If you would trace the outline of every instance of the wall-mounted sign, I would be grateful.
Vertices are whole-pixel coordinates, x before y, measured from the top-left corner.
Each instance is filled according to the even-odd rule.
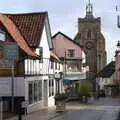
[[[55,72],[54,77],[57,81],[58,80],[62,79],[63,75],[63,73],[61,72],[57,72],[59,73]]]
[[[61,74],[59,73],[55,73],[55,79],[60,79],[61,78]]]
[[[6,68],[7,69],[12,67],[13,61],[12,60],[0,59],[0,69],[5,69]]]
[[[18,55],[19,57],[18,50],[18,45],[14,43],[5,43],[7,44],[3,44],[4,52],[4,59],[11,60],[18,60]]]
[[[4,79],[6,78],[1,78],[0,81],[0,96],[10,96],[11,94],[11,87],[10,84],[11,86],[10,81],[8,78]]]

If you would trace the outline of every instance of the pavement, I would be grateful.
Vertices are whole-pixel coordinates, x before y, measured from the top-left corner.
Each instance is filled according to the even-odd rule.
[[[57,117],[63,113],[57,113],[55,109],[55,106],[51,106],[53,107],[49,107],[47,108],[41,109],[37,111],[30,113],[26,116],[22,116],[22,120],[50,120],[56,117]],[[4,120],[18,120],[18,116],[14,116],[14,117],[6,119]]]
[[[68,102],[66,104],[66,111],[64,112],[56,112],[56,110],[55,106],[50,107],[42,109],[38,111],[31,113],[27,115],[27,119],[24,115],[22,118],[22,120],[117,120],[117,118],[120,108],[120,99],[118,98],[101,98],[97,100],[93,99],[90,99],[88,103],[89,104],[82,104],[78,101]],[[8,119],[5,120],[18,120],[18,116],[15,116],[15,117]]]
[[[66,104],[66,111],[64,112],[56,112],[56,107],[54,106],[42,109],[35,112],[30,113],[26,116],[28,117],[22,116],[22,120],[52,120],[57,117],[62,116],[62,114],[63,114],[72,109],[75,109],[77,105],[78,106],[80,107],[80,105],[82,109],[83,107],[84,109],[85,105],[81,104],[78,102],[69,102],[67,103]],[[6,119],[4,120],[18,120],[18,116],[14,116],[14,117]],[[92,97],[90,100],[89,98],[89,101],[87,105],[91,104],[95,101],[94,100]]]
[[[100,98],[100,99],[86,105],[84,104],[79,104],[78,102],[69,104],[68,106],[67,104],[67,109],[69,109],[68,112],[65,113],[60,116],[57,117],[51,120],[117,120],[120,109],[120,99],[118,98]]]

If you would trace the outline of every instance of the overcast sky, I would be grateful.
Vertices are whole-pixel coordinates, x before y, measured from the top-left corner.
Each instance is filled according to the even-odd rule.
[[[88,0],[0,0],[0,12],[14,13],[31,12],[35,12],[48,11],[49,18],[51,29],[52,35],[59,31],[61,31],[73,39],[77,32],[77,23],[78,17],[84,17],[85,15],[85,9],[86,5],[88,2]],[[102,32],[104,35],[106,39],[106,47],[107,51],[108,61],[110,61],[114,59],[115,52],[117,41],[118,40],[120,39],[120,28],[117,28],[117,14],[120,13],[120,12],[116,12],[115,8],[116,4],[119,6],[120,6],[120,4],[119,0],[91,0],[91,3],[93,3],[93,9],[95,18],[96,17],[101,17],[101,26]]]

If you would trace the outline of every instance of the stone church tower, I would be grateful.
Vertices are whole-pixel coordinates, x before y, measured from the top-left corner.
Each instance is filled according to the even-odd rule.
[[[74,40],[80,44],[81,45],[82,45],[84,50],[86,54],[86,63],[89,67],[89,73],[87,77],[89,77],[86,79],[93,80],[94,80],[94,76],[106,65],[107,60],[106,56],[105,43],[105,39],[102,33],[101,32],[101,19],[100,17],[96,18],[93,15],[93,9],[92,5],[89,0],[89,4],[86,7],[86,14],[85,18],[78,18],[78,31],[77,35],[76,35]]]

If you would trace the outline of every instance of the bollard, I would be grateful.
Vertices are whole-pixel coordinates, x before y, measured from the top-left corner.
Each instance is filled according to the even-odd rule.
[[[22,120],[22,106],[20,102],[19,104],[19,109],[18,120]]]
[[[20,114],[19,113],[18,120],[22,120],[22,115]]]
[[[0,99],[0,120],[3,120],[3,102],[1,96]]]

